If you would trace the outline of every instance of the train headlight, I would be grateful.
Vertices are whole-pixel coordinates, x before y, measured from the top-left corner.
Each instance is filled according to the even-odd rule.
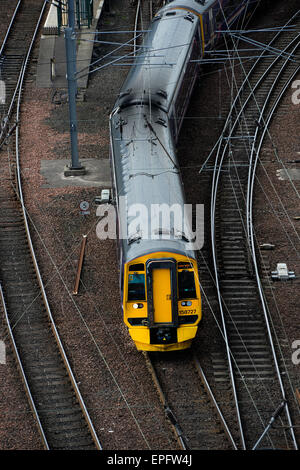
[[[183,306],[191,306],[192,304],[192,302],[190,301],[182,301],[181,304]]]
[[[141,303],[134,303],[133,306],[134,310],[135,309],[143,308],[143,304]]]

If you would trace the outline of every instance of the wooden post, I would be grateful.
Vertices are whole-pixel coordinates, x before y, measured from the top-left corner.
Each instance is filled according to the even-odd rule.
[[[77,295],[78,293],[80,280],[83,263],[85,248],[87,239],[87,235],[83,235],[83,239],[81,245],[80,255],[78,263],[77,273],[76,277],[75,284],[73,292],[73,295]]]

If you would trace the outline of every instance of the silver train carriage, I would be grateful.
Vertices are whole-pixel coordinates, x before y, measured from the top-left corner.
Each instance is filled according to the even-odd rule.
[[[230,24],[248,8],[248,2],[230,1],[174,0],[166,4],[157,14],[151,24],[117,100],[110,117],[111,159],[116,206],[118,215],[118,229],[120,256],[120,281],[124,321],[138,350],[151,351],[168,351],[188,348],[196,334],[202,315],[200,285],[190,220],[186,213],[184,191],[175,149],[183,119],[199,71],[199,60],[218,38],[217,23],[222,3],[222,21],[218,27],[224,27],[224,12],[230,13],[225,23]]]

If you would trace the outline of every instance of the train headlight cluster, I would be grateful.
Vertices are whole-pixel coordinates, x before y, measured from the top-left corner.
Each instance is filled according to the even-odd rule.
[[[182,301],[181,304],[183,306],[191,306],[192,304],[192,302],[190,301]]]
[[[141,303],[134,303],[133,306],[134,310],[135,309],[143,308],[144,305]]]

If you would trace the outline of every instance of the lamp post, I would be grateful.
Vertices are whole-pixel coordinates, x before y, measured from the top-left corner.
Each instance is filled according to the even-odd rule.
[[[71,165],[65,167],[64,174],[66,176],[79,176],[84,175],[86,171],[79,161],[78,148],[77,120],[76,105],[77,86],[76,75],[76,46],[75,23],[75,17],[74,0],[68,0],[68,27],[65,28],[65,41],[66,55],[67,71],[68,93],[69,111],[70,127],[71,149]]]

